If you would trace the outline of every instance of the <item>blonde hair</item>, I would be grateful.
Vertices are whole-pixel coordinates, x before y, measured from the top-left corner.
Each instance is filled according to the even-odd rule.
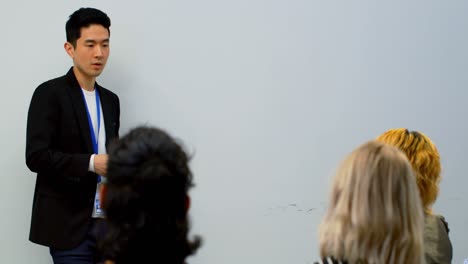
[[[329,207],[320,227],[320,252],[322,257],[330,256],[340,260],[344,260],[351,264],[358,263],[368,264],[395,263],[423,263],[423,212],[420,199],[417,193],[417,187],[411,166],[404,154],[397,149],[388,145],[374,141],[366,143],[355,150],[347,157],[341,165],[333,181]]]
[[[377,141],[383,142],[397,147],[405,153],[409,160],[414,170],[424,210],[426,214],[432,214],[432,206],[437,198],[439,190],[439,184],[441,177],[441,169],[440,156],[438,150],[429,137],[420,132],[414,131],[411,132],[403,128],[389,130],[378,137]]]

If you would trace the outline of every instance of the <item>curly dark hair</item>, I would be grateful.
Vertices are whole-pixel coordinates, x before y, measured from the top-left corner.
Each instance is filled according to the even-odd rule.
[[[137,127],[122,138],[111,143],[109,149],[108,171],[105,196],[103,200],[103,208],[105,212],[108,225],[105,237],[101,244],[102,251],[106,259],[113,260],[116,264],[149,262],[171,264],[182,264],[187,256],[195,253],[201,243],[201,239],[196,236],[193,242],[188,240],[189,223],[187,215],[187,191],[193,185],[191,172],[188,166],[189,158],[181,146],[169,135],[160,129],[148,127]]]
[[[101,25],[108,30],[110,35],[110,30],[111,22],[110,18],[105,13],[100,10],[93,8],[80,8],[70,15],[69,19],[66,23],[65,30],[66,28],[66,36],[67,42],[71,43],[75,48],[77,41],[81,36],[81,29],[89,26],[93,24]]]

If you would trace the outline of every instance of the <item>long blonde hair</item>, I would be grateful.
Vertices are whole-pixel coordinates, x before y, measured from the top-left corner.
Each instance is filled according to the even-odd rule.
[[[349,264],[360,263],[366,264],[399,263],[423,263],[423,212],[411,166],[404,154],[394,147],[374,141],[365,144],[353,151],[342,163],[334,179],[332,186],[329,208],[319,230],[320,238],[320,252],[322,257],[330,256],[342,260],[346,260]]]
[[[437,198],[439,190],[439,184],[441,177],[441,165],[439,152],[433,142],[424,134],[422,132],[412,131],[411,132],[404,128],[390,129],[377,138],[377,141],[383,142],[395,146],[404,152],[407,156],[414,170],[421,198],[425,213],[432,214],[432,206]]]

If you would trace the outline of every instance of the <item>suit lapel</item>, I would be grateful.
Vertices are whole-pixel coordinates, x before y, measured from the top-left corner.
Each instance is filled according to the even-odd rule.
[[[77,80],[73,72],[72,67],[67,74],[67,78],[69,83],[68,91],[71,98],[72,106],[74,110],[76,118],[78,122],[80,133],[82,136],[86,145],[87,151],[89,153],[94,153],[91,140],[90,129],[87,114],[87,112],[82,92]]]

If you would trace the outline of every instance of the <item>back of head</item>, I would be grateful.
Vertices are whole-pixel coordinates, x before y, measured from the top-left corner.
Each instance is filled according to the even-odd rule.
[[[328,256],[347,261],[352,264],[357,263],[421,263],[423,259],[423,214],[420,200],[417,194],[417,188],[411,167],[404,154],[394,147],[378,142],[369,142],[354,150],[342,163],[333,181],[328,211],[320,227],[320,251],[323,258]]]
[[[71,43],[76,48],[76,41],[80,38],[81,34],[81,29],[95,24],[100,25],[107,29],[110,34],[110,29],[111,22],[109,17],[103,12],[97,9],[93,8],[81,8],[70,15],[69,19],[66,24],[66,36],[67,42]]]
[[[414,170],[424,209],[426,213],[431,214],[431,207],[436,200],[438,195],[441,170],[440,157],[438,150],[429,137],[420,132],[414,131],[409,131],[403,128],[389,130],[378,137],[377,141],[383,142],[395,146],[404,152],[408,158]]]
[[[167,133],[155,128],[139,127],[131,131],[125,136],[119,140],[112,142],[109,148],[108,172],[103,206],[108,224],[108,232],[103,244],[103,251],[107,258],[114,261],[118,264],[125,263],[145,263],[141,260],[153,260],[157,263],[179,264],[183,263],[185,258],[194,252],[199,247],[199,241],[191,242],[187,240],[188,230],[188,219],[187,215],[188,203],[187,191],[192,185],[192,175],[188,166],[189,159],[181,146],[174,141]]]

